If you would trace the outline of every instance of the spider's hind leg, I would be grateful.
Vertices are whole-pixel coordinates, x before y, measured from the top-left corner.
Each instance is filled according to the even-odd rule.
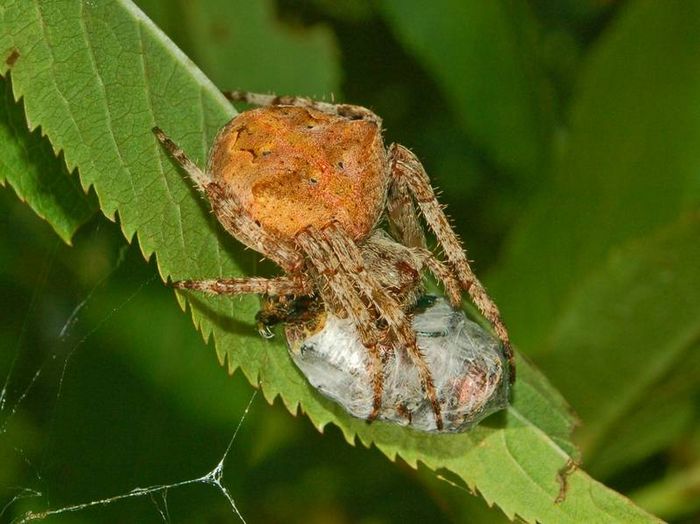
[[[406,181],[402,178],[394,178],[390,183],[387,200],[387,215],[389,230],[396,240],[406,247],[419,248],[425,249],[427,245],[425,234],[422,227],[410,193],[406,184]]]
[[[442,283],[446,294],[452,306],[456,308],[461,306],[462,287],[452,270],[440,261],[436,257],[426,246],[427,245],[424,231],[420,223],[418,215],[405,179],[401,177],[395,177],[390,184],[387,202],[387,216],[390,230],[397,240],[402,244],[413,249],[420,257],[423,265],[428,268],[438,281]]]

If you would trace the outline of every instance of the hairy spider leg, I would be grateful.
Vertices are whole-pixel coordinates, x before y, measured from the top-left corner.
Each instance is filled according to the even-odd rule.
[[[393,178],[389,188],[387,203],[387,217],[390,230],[397,240],[403,245],[411,247],[415,253],[419,254],[422,264],[428,268],[438,281],[442,283],[451,305],[456,308],[461,306],[462,286],[450,268],[437,259],[434,253],[427,249],[425,235],[418,216],[411,194],[403,177]]]
[[[437,259],[433,253],[427,249],[425,235],[410,193],[404,178],[394,178],[390,184],[387,201],[387,216],[389,228],[393,235],[401,244],[412,248],[415,253],[419,254],[422,262],[428,268],[438,281],[443,284],[448,299],[453,307],[459,307],[461,303],[461,285],[450,269]]]
[[[434,253],[426,249],[421,251],[423,252],[423,263],[435,277],[437,281],[442,283],[448,299],[453,308],[457,308],[461,307],[462,299],[462,288],[459,281],[455,276],[451,269],[435,257]]]
[[[226,98],[233,102],[242,102],[259,106],[266,106],[285,105],[302,107],[306,107],[318,110],[330,115],[335,115],[345,117],[351,119],[361,119],[375,122],[381,127],[381,118],[368,109],[361,106],[346,104],[337,104],[318,101],[304,97],[286,96],[280,96],[242,91],[235,90],[222,92]]]
[[[350,279],[341,266],[340,262],[330,246],[323,239],[314,228],[310,227],[296,235],[298,244],[307,255],[312,265],[323,279],[327,282],[328,286],[321,286],[320,292],[325,304],[338,304],[345,315],[349,315],[357,329],[362,344],[366,347],[370,357],[370,371],[373,393],[373,404],[368,420],[375,420],[381,408],[384,380],[384,366],[377,340],[373,328],[376,324],[376,320],[361,299]]]
[[[154,127],[152,130],[158,140],[170,155],[190,177],[199,191],[206,194],[206,189],[211,180],[196,164],[189,159],[184,151],[178,146],[158,127]]]
[[[258,294],[271,296],[284,295],[303,295],[310,294],[311,290],[303,280],[285,276],[273,278],[251,277],[201,280],[186,280],[174,282],[173,288],[195,290],[215,295],[252,294]]]
[[[416,338],[410,321],[397,301],[387,293],[370,272],[366,271],[360,249],[341,227],[333,222],[313,237],[321,244],[328,242],[345,272],[351,276],[353,282],[371,304],[373,304],[379,314],[387,323],[390,330],[394,333],[399,344],[406,349],[407,354],[417,369],[426,395],[431,403],[438,429],[442,428],[441,410],[431,372],[417,346]]]
[[[491,323],[496,334],[503,344],[511,370],[511,383],[515,377],[514,357],[507,330],[501,318],[499,309],[486,292],[483,286],[471,269],[463,246],[459,238],[450,225],[441,205],[439,204],[424,168],[415,155],[405,147],[394,143],[390,148],[389,154],[392,176],[404,179],[427,223],[434,233],[443,250],[463,289],[467,291],[474,303],[487,320]]]
[[[387,215],[389,230],[394,238],[402,244],[408,247],[422,248],[426,248],[427,244],[424,231],[415,208],[412,197],[403,178],[398,179],[393,179],[389,187],[387,199]]]
[[[306,295],[312,292],[302,279],[283,276],[274,278],[251,277],[201,280],[186,280],[173,282],[172,286],[178,289],[199,291],[213,295],[259,294],[269,297],[274,297],[290,295]],[[273,338],[273,333],[265,323],[258,321],[258,332],[265,338]]]

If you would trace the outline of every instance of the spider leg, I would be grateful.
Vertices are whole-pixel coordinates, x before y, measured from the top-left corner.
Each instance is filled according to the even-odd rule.
[[[337,104],[319,101],[304,97],[288,96],[278,96],[269,94],[265,94],[234,90],[222,92],[226,98],[233,102],[242,102],[253,105],[262,106],[269,106],[282,105],[304,107],[315,109],[331,115],[335,115],[344,117],[354,120],[359,119],[373,121],[381,126],[381,119],[374,113],[368,109],[361,106],[346,104]]]
[[[269,279],[258,277],[251,277],[219,279],[174,281],[171,285],[176,289],[200,291],[212,295],[258,294],[273,297],[283,295],[306,295],[311,293],[310,286],[300,278],[293,278],[284,276]],[[259,311],[256,317],[259,334],[265,338],[272,338],[273,334],[269,327],[274,322],[265,322]]]
[[[297,235],[297,241],[319,274],[327,283],[327,287],[321,286],[320,292],[324,301],[328,304],[339,304],[349,315],[357,329],[362,343],[367,348],[370,358],[370,371],[373,393],[373,404],[368,420],[374,420],[378,415],[381,408],[384,382],[384,366],[376,335],[372,328],[376,323],[370,311],[362,301],[332,250],[314,229],[308,228]]]
[[[178,289],[199,291],[214,295],[260,294],[268,297],[268,301],[273,297],[296,295],[309,295],[311,291],[307,283],[302,280],[283,276],[270,279],[257,277],[199,280],[188,280],[172,282],[172,286]],[[267,311],[260,310],[256,316],[258,331],[262,337],[270,339],[274,336],[269,326],[288,320],[282,316],[271,314]]]
[[[454,275],[451,269],[437,259],[433,253],[426,249],[421,251],[424,263],[435,277],[438,281],[442,283],[448,299],[454,308],[460,308],[462,301],[462,288],[459,281]]]
[[[389,229],[395,239],[405,246],[409,247],[426,248],[427,245],[424,232],[419,220],[411,195],[403,178],[394,178],[391,183],[389,189],[387,203],[387,214]]]
[[[396,337],[398,342],[405,348],[412,362],[417,368],[422,385],[433,409],[437,428],[442,429],[442,416],[432,375],[417,345],[416,338],[410,320],[403,311],[400,304],[384,290],[371,273],[366,270],[360,249],[354,242],[337,224],[333,223],[326,227],[315,237],[320,244],[327,240],[338,259],[344,271],[353,276],[354,282],[363,294],[375,307]]]
[[[456,308],[461,305],[461,285],[450,268],[438,260],[432,252],[427,249],[425,235],[420,223],[413,201],[404,177],[396,177],[392,182],[389,189],[387,204],[387,212],[389,227],[397,240],[402,244],[412,248],[420,257],[423,263],[443,285],[448,298],[452,306]]]
[[[372,276],[379,286],[400,304],[403,311],[410,311],[420,296],[425,292],[421,273],[424,266],[424,249],[407,247],[397,241],[382,229],[375,229],[369,237],[363,240],[359,246],[361,250],[364,266],[371,269]]]
[[[451,227],[442,207],[436,197],[424,168],[415,155],[405,147],[394,143],[390,148],[391,169],[392,175],[396,178],[403,178],[416,201],[426,221],[435,234],[444,251],[450,265],[454,270],[462,288],[466,290],[474,303],[487,320],[491,323],[496,334],[502,342],[512,371],[511,382],[515,376],[514,358],[507,330],[503,322],[498,308],[486,292],[483,286],[472,271],[460,239]]]
[[[193,280],[185,280],[173,282],[172,286],[178,289],[195,290],[214,295],[259,294],[272,296],[279,295],[303,295],[310,294],[311,290],[307,283],[300,279],[285,276],[273,278],[249,277],[221,279]]]
[[[206,189],[211,180],[196,164],[189,159],[184,151],[178,146],[158,127],[154,127],[152,130],[158,140],[170,155],[190,177],[195,184],[196,188],[202,193],[206,193]]]

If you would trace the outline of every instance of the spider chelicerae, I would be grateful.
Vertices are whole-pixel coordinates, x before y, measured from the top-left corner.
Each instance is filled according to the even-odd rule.
[[[333,316],[351,319],[368,354],[373,397],[369,420],[375,419],[381,408],[384,364],[382,347],[402,347],[417,370],[421,386],[432,407],[437,430],[444,426],[432,374],[417,344],[409,315],[422,291],[422,273],[427,268],[443,286],[451,306],[458,308],[465,290],[501,340],[511,369],[509,375],[513,381],[513,357],[508,335],[498,309],[472,271],[460,241],[437,199],[423,166],[413,153],[400,144],[383,145],[381,119],[369,109],[359,106],[236,91],[227,93],[228,98],[261,107],[242,112],[220,130],[210,151],[206,171],[202,171],[158,128],[153,128],[157,138],[208,199],[221,225],[239,241],[275,262],[286,274],[272,278],[249,277],[178,281],[173,284],[176,288],[197,290],[213,294],[259,294],[270,297],[316,296]],[[426,246],[425,235],[416,206],[444,252],[446,261],[440,261]],[[390,234],[378,226],[385,215]]]

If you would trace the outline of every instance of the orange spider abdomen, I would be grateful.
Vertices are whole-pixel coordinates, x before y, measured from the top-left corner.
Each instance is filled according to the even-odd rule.
[[[222,129],[210,153],[208,169],[214,181],[236,197],[246,212],[266,230],[290,240],[309,225],[321,228],[335,220],[356,240],[363,238],[370,232],[380,217],[384,204],[388,180],[385,151],[379,127],[374,121],[352,120],[308,108],[289,106],[270,106],[244,112],[237,116]]]

